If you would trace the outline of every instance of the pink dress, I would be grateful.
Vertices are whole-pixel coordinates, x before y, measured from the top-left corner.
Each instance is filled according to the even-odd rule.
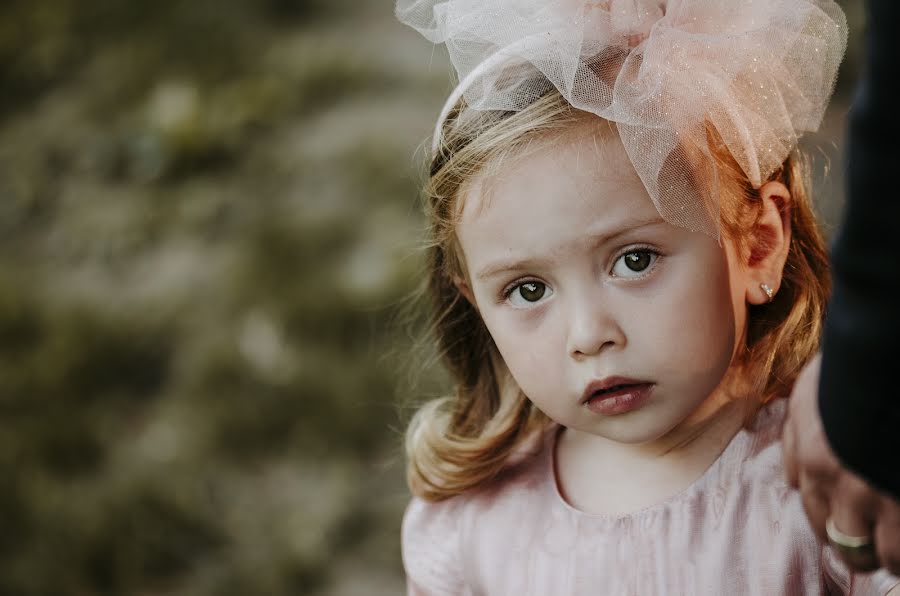
[[[869,575],[851,575],[834,553],[817,540],[806,519],[798,493],[786,486],[779,441],[787,400],[776,400],[761,411],[750,429],[741,430],[707,471],[687,489],[658,504],[625,516],[590,515],[573,508],[559,495],[554,470],[555,432],[549,432],[541,450],[510,469],[495,485],[435,504],[413,498],[405,514],[402,532],[403,557],[410,595],[512,595],[516,596],[599,595],[729,595],[886,594],[899,580],[883,570]]]

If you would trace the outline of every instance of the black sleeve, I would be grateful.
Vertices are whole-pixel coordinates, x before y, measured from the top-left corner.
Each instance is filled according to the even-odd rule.
[[[828,440],[838,457],[846,466],[893,496],[900,498],[900,332],[900,94],[900,0],[872,0],[867,3],[867,39],[865,71],[850,111],[847,148],[847,202],[840,230],[832,249],[833,293],[825,324],[819,395],[820,411]]]

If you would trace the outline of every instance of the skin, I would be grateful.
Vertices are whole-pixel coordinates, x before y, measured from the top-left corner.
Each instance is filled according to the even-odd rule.
[[[561,140],[536,149],[505,165],[503,174],[475,181],[466,188],[456,236],[469,274],[457,284],[480,313],[515,382],[540,409],[565,428],[557,446],[558,483],[572,505],[591,513],[626,513],[661,500],[693,483],[715,459],[740,427],[742,412],[728,398],[731,361],[744,337],[748,305],[768,301],[759,284],[764,281],[777,290],[790,238],[788,218],[775,205],[789,202],[788,189],[776,182],[762,187],[763,208],[758,225],[772,243],[752,264],[731,244],[663,222],[613,133],[584,125]],[[638,410],[613,416],[597,415],[581,403],[587,384],[611,376],[625,376],[654,384],[649,401]]]
[[[900,503],[869,485],[866,481],[842,466],[828,444],[819,414],[817,404],[820,357],[818,356],[807,365],[793,389],[782,445],[788,481],[800,490],[804,506],[813,528],[822,539],[826,539],[825,522],[830,516],[838,530],[852,536],[864,536],[873,538],[876,546],[873,556],[855,557],[843,557],[851,568],[862,571],[883,567],[895,575],[900,575]],[[900,594],[900,587],[895,587],[889,594]]]

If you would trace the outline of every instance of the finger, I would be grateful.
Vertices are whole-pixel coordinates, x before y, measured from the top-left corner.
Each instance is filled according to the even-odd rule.
[[[845,471],[839,477],[833,488],[831,502],[831,513],[835,523],[847,523],[846,528],[840,527],[847,533],[870,531],[874,526],[875,521],[880,512],[882,496],[859,477],[851,473]]]
[[[830,503],[826,496],[820,489],[820,484],[815,477],[804,471],[801,471],[798,476],[798,485],[801,497],[802,503],[808,519],[813,530],[822,542],[826,541],[825,524],[830,512]]]
[[[836,530],[847,536],[866,539],[874,543],[875,522],[879,501],[879,495],[873,491],[861,480],[849,474],[843,474],[832,495],[830,516]],[[878,558],[874,547],[854,549],[843,548],[836,545],[837,552],[853,571],[871,571],[878,568]]]
[[[795,447],[795,436],[793,428],[792,419],[789,419],[784,427],[782,441],[782,454],[786,477],[788,484],[797,489],[799,481]]]
[[[900,575],[900,502],[884,496],[882,505],[879,510],[879,514],[874,535],[877,555],[880,565],[895,575]]]
[[[854,522],[848,522],[849,516],[843,516],[844,521],[836,521],[832,518],[832,527],[844,537],[837,541],[829,539],[829,543],[842,560],[847,564],[851,571],[858,572],[869,572],[878,569],[880,565],[874,536],[876,528],[862,529],[866,525],[858,519]],[[844,538],[853,540],[860,539],[867,541],[866,545],[854,547],[849,546],[844,543]],[[853,530],[844,530],[844,526],[857,528]]]

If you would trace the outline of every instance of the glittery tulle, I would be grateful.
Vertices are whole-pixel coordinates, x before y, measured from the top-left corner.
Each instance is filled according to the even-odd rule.
[[[832,0],[618,0],[596,1],[554,0],[397,0],[397,17],[435,43],[445,43],[461,82],[442,112],[434,142],[439,150],[441,125],[462,94],[468,110],[521,110],[555,86],[573,106],[615,122],[628,155],[661,214],[672,224],[717,234],[717,175],[709,153],[710,129],[719,137],[757,188],[780,167],[803,133],[819,127],[846,45],[846,21],[842,11]]]

